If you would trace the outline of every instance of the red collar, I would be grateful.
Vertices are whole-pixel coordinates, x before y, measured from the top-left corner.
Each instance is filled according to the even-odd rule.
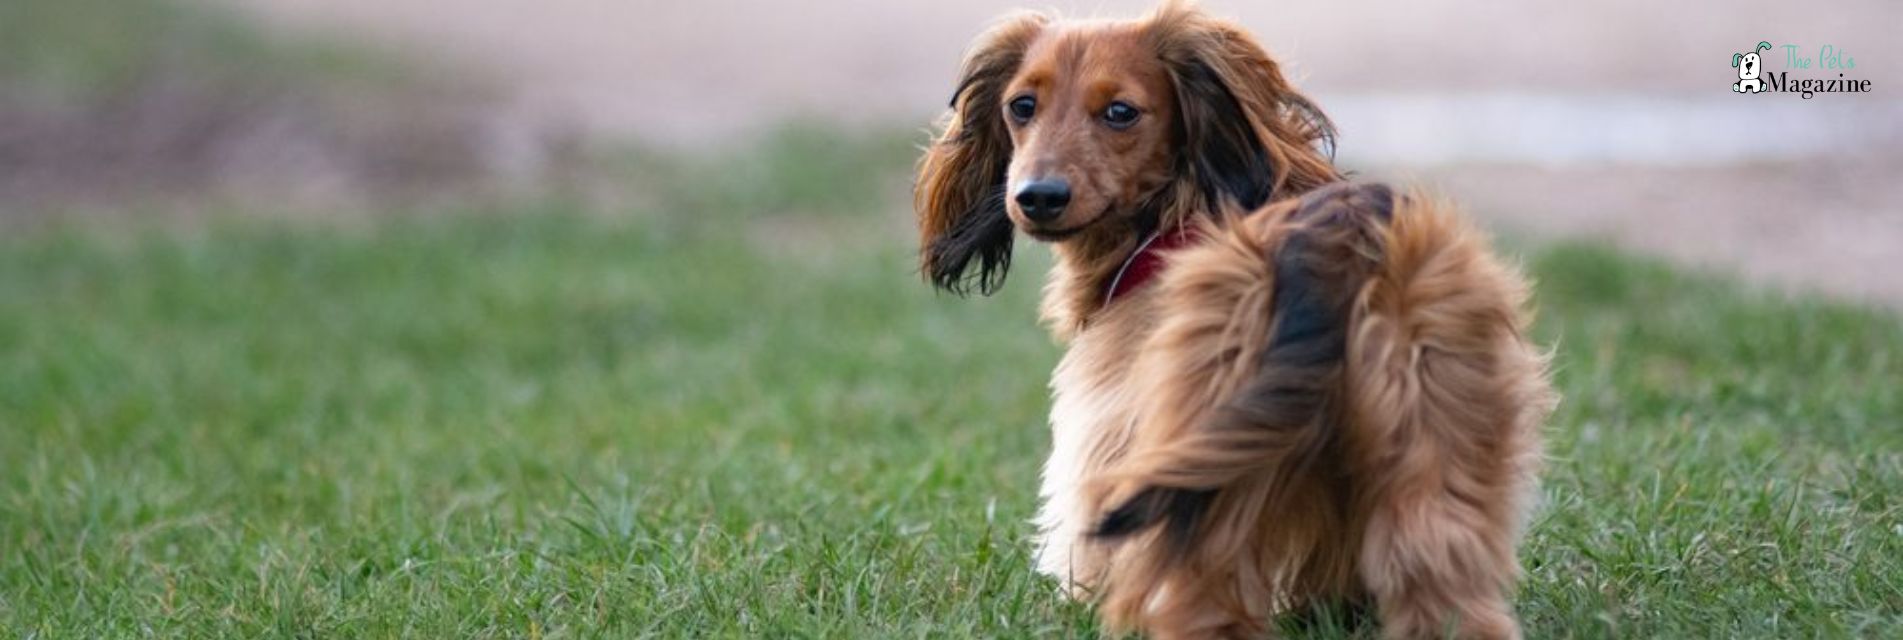
[[[1113,277],[1106,291],[1104,305],[1108,306],[1119,298],[1139,289],[1160,274],[1166,265],[1165,253],[1192,244],[1196,239],[1196,234],[1184,227],[1168,232],[1153,233],[1145,238]]]

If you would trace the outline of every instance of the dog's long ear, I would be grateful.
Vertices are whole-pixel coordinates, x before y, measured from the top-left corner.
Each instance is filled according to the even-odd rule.
[[[1233,24],[1210,17],[1184,2],[1168,2],[1151,17],[1150,36],[1175,81],[1179,116],[1178,138],[1183,144],[1181,173],[1194,180],[1204,202],[1200,210],[1216,211],[1229,199],[1246,210],[1341,179],[1332,162],[1334,127],[1325,115],[1283,77],[1278,65],[1248,33]]]
[[[923,273],[939,288],[962,295],[974,288],[987,296],[1001,286],[1011,259],[1013,227],[1005,211],[1004,186],[1012,145],[1002,114],[1002,92],[1021,62],[1026,48],[1049,21],[1044,15],[1026,14],[1008,18],[981,36],[966,57],[942,132],[933,140],[919,164],[913,195],[921,237],[920,257]]]

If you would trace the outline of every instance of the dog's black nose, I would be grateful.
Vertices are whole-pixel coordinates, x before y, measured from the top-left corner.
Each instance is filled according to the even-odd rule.
[[[1035,222],[1048,222],[1060,216],[1070,200],[1070,190],[1066,181],[1060,178],[1027,181],[1019,187],[1014,197],[1026,217]]]

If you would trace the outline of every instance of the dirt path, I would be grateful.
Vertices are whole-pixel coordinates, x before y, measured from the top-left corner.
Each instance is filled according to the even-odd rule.
[[[1588,235],[1761,279],[1903,306],[1903,279],[1890,276],[1903,252],[1903,187],[1894,179],[1903,163],[1903,90],[1903,4],[1887,0],[1799,3],[1773,1],[1658,3],[1653,0],[1521,4],[1386,0],[1351,3],[1209,1],[1205,5],[1254,29],[1325,106],[1340,105],[1344,158],[1435,181],[1499,222],[1535,234]],[[961,49],[989,20],[1022,3],[1009,0],[922,3],[863,0],[784,1],[472,0],[451,4],[381,0],[206,0],[238,5],[275,25],[352,34],[466,67],[489,69],[515,90],[515,108],[527,119],[567,119],[598,135],[634,137],[690,147],[737,136],[796,116],[882,125],[925,123],[942,107]],[[1761,39],[1811,48],[1827,43],[1848,51],[1877,92],[1859,96],[1731,96],[1728,57]],[[1131,15],[1153,4],[1138,0],[1062,3],[1070,15]],[[1766,69],[1785,67],[1775,50]]]

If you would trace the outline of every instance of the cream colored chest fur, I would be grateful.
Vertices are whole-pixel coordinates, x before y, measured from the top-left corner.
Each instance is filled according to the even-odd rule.
[[[1148,296],[1140,295],[1104,312],[1075,337],[1052,376],[1053,403],[1050,418],[1052,448],[1043,470],[1037,526],[1037,569],[1061,580],[1067,587],[1090,582],[1102,564],[1103,551],[1088,544],[1088,534],[1100,509],[1084,495],[1085,484],[1093,474],[1121,456],[1129,442],[1134,426],[1135,389],[1129,389],[1132,347],[1146,336],[1148,323],[1143,319]]]

